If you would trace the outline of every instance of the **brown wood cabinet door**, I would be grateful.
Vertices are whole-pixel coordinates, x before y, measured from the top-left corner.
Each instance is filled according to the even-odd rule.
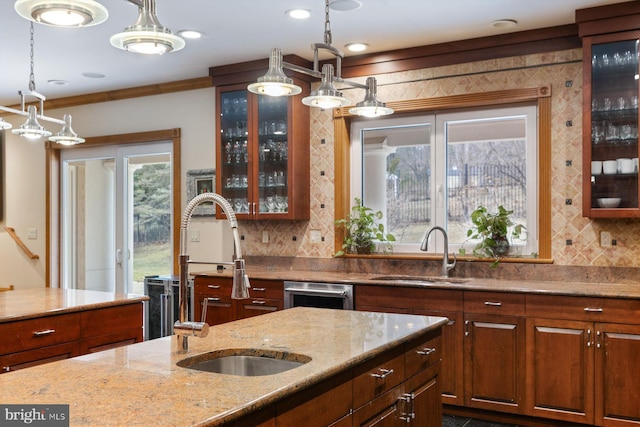
[[[525,321],[523,317],[470,314],[465,316],[464,366],[465,386],[465,405],[471,407],[496,410],[505,412],[518,413],[522,412],[524,406],[525,368]]]
[[[405,384],[405,389],[411,396],[412,401],[409,406],[409,410],[412,414],[409,425],[424,427],[442,427],[442,406],[440,382],[440,378],[437,374],[440,366],[436,364],[413,377],[407,380]]]
[[[595,381],[595,411],[596,421],[598,425],[615,427],[636,425],[640,424],[640,370],[638,366],[638,355],[640,355],[640,326],[603,323],[596,324],[595,357],[596,374]]]
[[[527,397],[527,414],[547,418],[591,424],[594,420],[593,406],[594,402],[594,359],[593,348],[594,324],[589,322],[534,318],[527,318],[527,383],[529,387]]]
[[[199,308],[194,309],[196,316],[195,320],[200,321],[201,319],[203,307],[206,303],[207,307],[205,322],[211,326],[229,322],[235,320],[236,320],[236,310],[234,301],[229,298],[225,298],[202,296],[196,294],[196,303]]]
[[[442,394],[442,400],[444,404],[460,405],[464,405],[464,396],[463,389],[464,385],[463,368],[463,360],[464,324],[462,312],[442,312],[431,310],[414,310],[411,314],[428,315],[446,317],[450,320],[442,329],[442,364],[441,373],[438,380]]]

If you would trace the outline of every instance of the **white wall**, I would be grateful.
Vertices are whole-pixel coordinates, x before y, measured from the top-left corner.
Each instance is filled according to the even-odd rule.
[[[142,98],[108,102],[57,110],[44,111],[49,116],[61,118],[64,113],[72,114],[74,130],[84,137],[99,136],[177,128],[181,128],[181,178],[182,210],[186,205],[186,171],[193,169],[215,169],[215,89],[208,88]],[[5,132],[4,179],[4,217],[0,224],[0,287],[12,284],[18,288],[45,287],[45,251],[46,247],[45,224],[45,152],[42,141],[31,143],[12,134],[10,130]],[[193,217],[189,230],[200,231],[200,242],[189,242],[190,259],[201,260],[231,260],[233,245],[230,231],[226,222],[211,218]],[[4,230],[4,226],[13,227],[32,252],[39,254],[40,260],[29,260]],[[5,119],[17,127],[25,120],[21,117],[7,115]],[[27,240],[28,228],[37,228],[37,239]],[[59,129],[58,125],[42,122],[48,129],[55,132]],[[212,267],[192,266],[191,271],[207,270]]]

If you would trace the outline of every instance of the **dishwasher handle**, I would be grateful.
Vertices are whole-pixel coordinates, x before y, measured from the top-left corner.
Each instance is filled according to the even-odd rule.
[[[333,295],[340,296],[345,298],[348,297],[348,292],[343,290],[321,290],[300,288],[286,287],[285,292],[297,294],[312,295]]]

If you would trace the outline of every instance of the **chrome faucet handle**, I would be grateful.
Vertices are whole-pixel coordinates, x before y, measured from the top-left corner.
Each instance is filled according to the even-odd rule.
[[[453,258],[453,262],[451,263],[447,263],[447,266],[446,264],[447,271],[451,270],[455,267],[457,260],[456,254],[454,253],[452,253]]]
[[[192,322],[188,321],[184,322],[176,321],[174,325],[174,334],[180,336],[186,337],[191,336],[203,338],[207,336],[209,331],[209,325],[204,322]]]

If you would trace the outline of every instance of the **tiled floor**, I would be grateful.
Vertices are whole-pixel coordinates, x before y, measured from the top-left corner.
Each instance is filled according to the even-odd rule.
[[[485,421],[469,418],[457,416],[449,415],[443,415],[443,427],[518,427],[510,424],[504,424]]]

